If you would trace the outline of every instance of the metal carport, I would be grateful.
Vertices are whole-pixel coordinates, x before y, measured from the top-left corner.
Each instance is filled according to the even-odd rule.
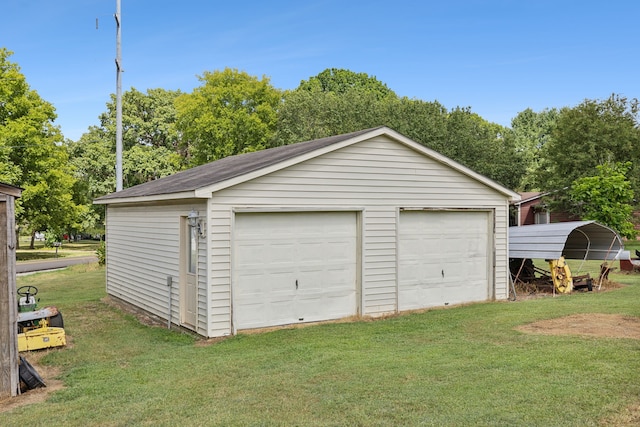
[[[526,260],[544,259],[549,261],[554,292],[557,290],[562,293],[569,292],[576,286],[576,277],[572,276],[562,257],[567,259],[612,261],[618,257],[623,248],[622,240],[615,231],[594,221],[574,221],[546,224],[542,224],[514,227],[509,227],[509,257],[511,266],[515,263],[519,264],[518,271],[512,279],[511,284],[514,300],[516,297],[515,284],[524,268],[528,275],[533,276],[534,267],[532,263],[529,268],[525,268]],[[605,277],[609,270],[607,266],[602,264],[599,282]],[[591,279],[587,276],[577,276],[586,281],[586,285],[591,291]],[[586,286],[582,282],[580,287]]]
[[[613,230],[594,221],[574,221],[566,222],[522,226],[509,228],[509,258],[534,259],[559,259],[562,255],[567,259],[594,260],[614,260],[624,247],[620,236]]]

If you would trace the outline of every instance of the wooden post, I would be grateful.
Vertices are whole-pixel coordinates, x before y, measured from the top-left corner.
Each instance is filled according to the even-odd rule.
[[[0,397],[15,396],[19,393],[19,384],[17,330],[16,273],[15,263],[16,259],[15,215],[15,197],[20,197],[22,189],[0,183]]]

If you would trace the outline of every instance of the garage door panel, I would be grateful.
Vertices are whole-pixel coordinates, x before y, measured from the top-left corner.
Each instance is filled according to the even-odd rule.
[[[248,244],[240,247],[237,254],[239,259],[243,260],[243,264],[242,267],[245,267],[253,265],[259,265],[263,262],[262,258],[264,257],[264,245],[260,244]]]
[[[302,262],[318,263],[321,261],[318,257],[318,254],[321,254],[324,242],[310,241],[301,241],[299,245],[296,249],[300,251],[297,255],[298,255],[298,260]],[[317,240],[320,237],[316,237]],[[296,256],[293,253],[292,256]]]
[[[425,286],[424,284],[415,282],[417,283],[408,284],[404,287],[402,296],[404,301],[407,301],[404,304],[403,310],[416,309],[423,308],[423,306],[418,304],[409,305],[409,302],[430,301],[442,300],[442,290],[440,287],[432,286]]]
[[[268,307],[265,311],[265,316],[260,319],[260,323],[263,323],[272,321],[276,324],[283,324],[283,322],[287,322],[290,317],[295,314],[295,307],[293,302],[289,298],[283,299],[274,299],[267,307]]]
[[[244,304],[245,309],[244,316],[244,321],[248,324],[262,324],[268,320],[272,320],[276,322],[281,322],[293,315],[294,309],[290,300],[275,300],[272,304],[268,305],[261,303],[253,304],[249,302]]]
[[[416,309],[447,304],[486,300],[489,296],[490,246],[489,212],[472,211],[448,212],[408,211],[400,214],[399,245],[399,277],[398,310]]]
[[[262,251],[266,252],[265,259],[261,262],[268,262],[273,264],[277,263],[280,264],[287,265],[292,263],[295,256],[295,251],[296,249],[294,245],[285,243],[277,243],[273,242],[275,243],[269,246],[265,245],[262,245]]]
[[[464,277],[468,280],[473,281],[473,280],[480,281],[486,280],[487,274],[487,261],[486,257],[475,257],[464,260],[465,265],[465,269],[460,273],[464,273]]]
[[[307,213],[281,213],[237,214],[235,228],[233,274],[233,301],[234,321],[237,329],[261,327],[307,321],[325,320],[354,315],[357,311],[356,270],[356,214],[351,212],[311,212]],[[250,312],[251,310],[259,310],[260,316]],[[251,274],[247,275],[246,268]]]
[[[333,242],[329,241],[328,245],[334,249],[332,251],[324,254],[324,259],[326,263],[333,264],[342,265],[345,259],[349,259],[353,257],[352,253],[355,242],[355,240],[345,241],[343,240],[339,242]]]
[[[352,276],[353,273],[351,269],[341,268],[335,267],[337,268],[329,268],[324,271],[327,279],[326,283],[323,285],[326,290],[338,289],[342,290],[355,291],[352,285],[354,279]]]

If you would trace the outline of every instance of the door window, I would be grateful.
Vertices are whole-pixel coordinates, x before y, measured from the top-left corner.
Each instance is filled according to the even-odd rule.
[[[197,232],[196,227],[189,226],[189,246],[187,252],[188,261],[187,263],[188,269],[188,273],[192,274],[196,274],[197,258]]]

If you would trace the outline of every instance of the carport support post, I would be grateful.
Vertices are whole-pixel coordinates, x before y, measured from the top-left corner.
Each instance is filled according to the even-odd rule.
[[[14,197],[0,192],[0,397],[15,396],[19,393],[19,380],[17,330],[16,284],[15,257],[15,245],[16,241],[14,219]]]

